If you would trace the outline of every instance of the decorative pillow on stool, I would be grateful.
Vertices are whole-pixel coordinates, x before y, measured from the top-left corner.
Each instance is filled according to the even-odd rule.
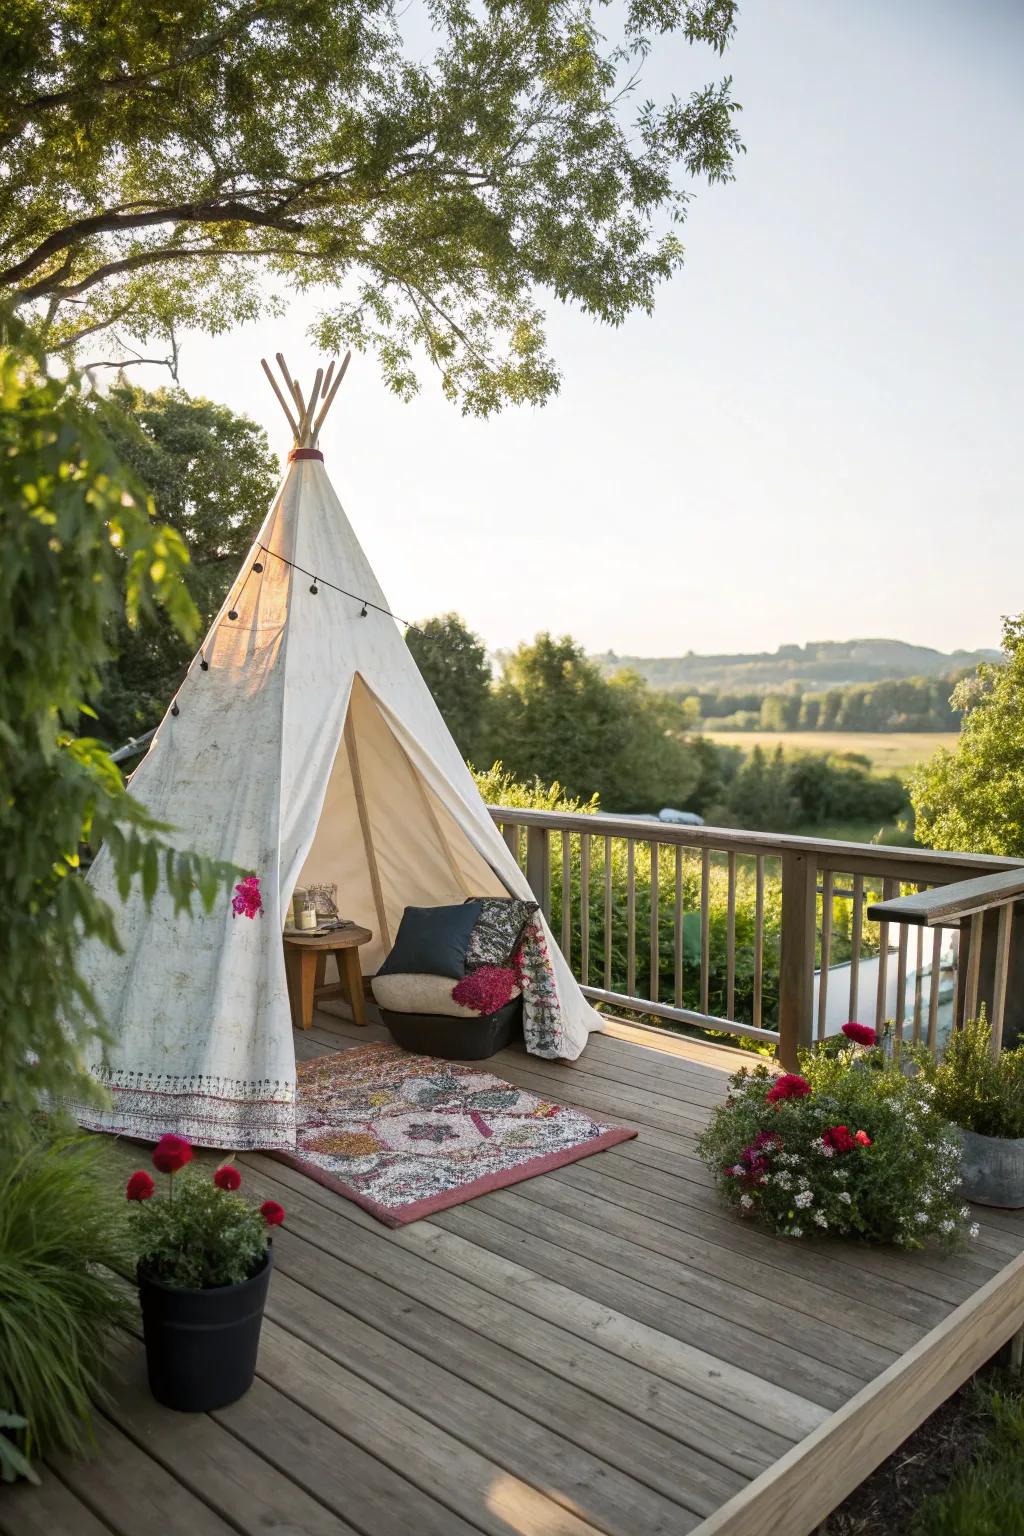
[[[406,906],[392,950],[377,972],[379,977],[398,973],[447,977],[457,980],[465,975],[467,946],[484,905],[483,900],[472,900],[460,905],[429,907]]]
[[[470,899],[465,905],[479,905],[481,910],[473,928],[467,945],[465,968],[468,973],[482,966],[505,966],[515,950],[525,925],[538,909],[537,901],[511,897]]]

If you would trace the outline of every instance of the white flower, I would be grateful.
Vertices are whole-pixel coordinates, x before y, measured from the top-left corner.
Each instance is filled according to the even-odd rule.
[[[806,1188],[800,1190],[795,1197],[794,1204],[799,1208],[807,1208],[813,1203],[814,1197],[813,1193],[810,1189]]]
[[[960,1215],[961,1219],[966,1220],[971,1216],[971,1208],[966,1204],[960,1207]]]
[[[788,1235],[797,1238],[801,1237],[803,1234],[802,1229],[798,1226],[794,1226],[789,1229]]]
[[[774,1180],[777,1185],[784,1189],[790,1188],[792,1184],[792,1177],[787,1171],[782,1171],[774,1174]]]
[[[747,1193],[743,1193],[740,1198],[740,1206],[748,1210],[753,1204],[753,1198]]]
[[[927,1223],[929,1219],[928,1213],[924,1211],[918,1211],[915,1216],[915,1220],[917,1223],[922,1225]]]
[[[743,1164],[738,1163],[738,1164],[733,1165],[729,1171],[733,1176],[742,1176],[746,1171],[746,1170]]]
[[[971,1223],[968,1234],[971,1239],[975,1239],[979,1236],[980,1228],[978,1223]]]
[[[823,1142],[820,1148],[821,1155],[827,1158],[833,1158],[835,1155],[835,1149],[830,1145]]]
[[[817,1225],[823,1228],[827,1228],[828,1222],[824,1212],[819,1210],[814,1213],[814,1219]]]
[[[839,1192],[838,1199],[843,1203],[849,1205],[852,1203],[852,1198],[849,1192],[845,1190]]]
[[[945,1219],[939,1223],[939,1229],[942,1233],[947,1234],[952,1233],[955,1229],[955,1222],[951,1219]]]

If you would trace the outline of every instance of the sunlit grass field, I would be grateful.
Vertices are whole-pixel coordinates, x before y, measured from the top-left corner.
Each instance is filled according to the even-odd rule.
[[[954,748],[958,733],[868,733],[826,732],[714,731],[713,722],[708,722],[703,729],[720,744],[739,747],[748,752],[758,745],[768,753],[780,746],[787,752],[830,753],[854,752],[868,758],[877,773],[904,775],[909,769],[930,757],[941,747]]]

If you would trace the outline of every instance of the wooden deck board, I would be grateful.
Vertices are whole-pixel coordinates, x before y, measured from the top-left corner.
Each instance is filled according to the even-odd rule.
[[[768,1528],[802,1536],[1024,1319],[1024,1214],[979,1211],[980,1239],[965,1256],[909,1255],[826,1241],[791,1245],[740,1223],[720,1205],[694,1142],[745,1053],[613,1021],[574,1065],[538,1060],[510,1047],[487,1068],[539,1094],[639,1130],[639,1139],[392,1232],[341,1196],[263,1153],[238,1158],[250,1191],[282,1200],[289,1219],[275,1240],[275,1264],[256,1384],[243,1400],[212,1416],[171,1415],[147,1395],[139,1340],[126,1337],[114,1348],[112,1400],[99,1422],[100,1458],[58,1463],[41,1490],[0,1491],[0,1536],[148,1536],[152,1529],[195,1536],[407,1536],[758,1536]],[[359,1029],[332,1002],[295,1041],[302,1060],[389,1036],[377,1022]],[[110,1145],[117,1166],[144,1161],[139,1148]]]

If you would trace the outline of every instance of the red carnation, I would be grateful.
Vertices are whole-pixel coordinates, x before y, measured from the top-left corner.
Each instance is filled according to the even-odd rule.
[[[231,1165],[226,1165],[217,1169],[213,1176],[213,1182],[220,1189],[226,1191],[235,1191],[241,1186],[241,1176],[237,1169]]]
[[[811,1087],[805,1078],[798,1074],[790,1073],[784,1073],[778,1077],[766,1097],[768,1103],[776,1104],[782,1101],[793,1098],[801,1098],[812,1093]]]
[[[867,1147],[872,1145],[872,1140],[866,1131],[860,1129],[855,1134],[854,1139],[857,1144],[863,1147]]]
[[[155,1189],[154,1180],[146,1170],[138,1170],[131,1175],[126,1186],[126,1198],[130,1201],[142,1201],[147,1200],[153,1196]]]
[[[282,1224],[285,1218],[285,1212],[283,1208],[277,1201],[267,1200],[260,1207],[260,1211],[269,1226],[276,1226]]]
[[[850,1021],[842,1026],[842,1033],[853,1042],[869,1047],[876,1045],[878,1037],[875,1029],[869,1025],[864,1025],[854,1021]]]
[[[170,1132],[160,1138],[152,1154],[152,1162],[160,1173],[173,1174],[181,1169],[192,1159],[193,1154],[190,1142]]]
[[[851,1134],[846,1125],[838,1125],[827,1128],[822,1134],[822,1139],[825,1144],[833,1148],[834,1152],[845,1153],[853,1151],[857,1144],[855,1139]]]

